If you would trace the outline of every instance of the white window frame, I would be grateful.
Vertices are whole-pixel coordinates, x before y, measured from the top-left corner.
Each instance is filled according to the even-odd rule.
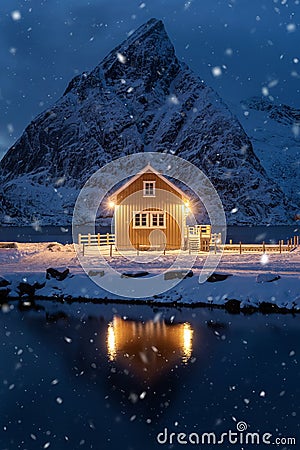
[[[137,229],[138,228],[144,229],[149,228],[149,219],[148,215],[146,211],[141,211],[143,212],[134,212],[133,215],[133,228]],[[146,225],[142,225],[142,215],[146,215]],[[140,225],[136,225],[136,216],[139,216],[139,221]]]
[[[155,195],[155,191],[156,187],[155,188],[156,181],[149,180],[145,180],[144,182],[143,180],[143,197],[153,197],[157,196]],[[153,194],[151,194],[147,193],[147,190],[146,185],[148,184],[152,184],[153,188]]]
[[[132,220],[133,225],[133,229],[165,229],[166,227],[166,213],[163,211],[137,211],[133,213],[133,222]],[[158,219],[158,225],[153,225],[153,215],[162,215],[163,217],[163,225],[159,225],[159,216]],[[146,225],[141,225],[142,220],[141,219],[143,214],[146,214]],[[140,219],[139,221],[140,225],[136,225],[136,216],[139,215]]]
[[[149,215],[150,221],[150,227],[153,228],[166,228],[166,216],[164,212],[159,212],[161,211],[155,212],[157,211],[151,211]],[[157,217],[157,225],[154,225],[153,222],[153,216],[156,215]],[[161,225],[159,224],[160,220],[160,217],[158,216],[163,216],[163,224]]]

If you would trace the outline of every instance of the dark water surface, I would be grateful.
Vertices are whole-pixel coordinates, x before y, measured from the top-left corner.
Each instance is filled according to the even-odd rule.
[[[193,309],[158,309],[138,306],[73,304],[65,306],[44,302],[47,312],[19,312],[16,306],[11,312],[0,313],[1,351],[0,369],[1,373],[0,402],[1,418],[0,449],[31,449],[49,448],[54,450],[81,449],[130,449],[135,450],[163,448],[269,448],[264,445],[232,445],[227,442],[217,445],[166,445],[156,443],[156,436],[166,428],[171,432],[197,433],[214,432],[218,435],[229,430],[236,431],[237,422],[245,421],[250,432],[273,433],[272,440],[279,436],[295,437],[299,440],[300,367],[298,363],[300,335],[299,318],[291,315],[230,315],[223,310]],[[279,449],[300,448],[292,445],[278,445]]]
[[[237,243],[240,241],[244,243],[260,243],[263,241],[271,243],[289,239],[296,235],[300,235],[300,228],[295,223],[295,226],[255,226],[251,227],[247,226],[227,226],[227,243],[231,239],[233,243]],[[42,227],[37,230],[29,226],[24,227],[0,227],[0,241],[34,242],[41,242],[56,241],[64,244],[73,242],[72,237],[72,227],[70,226],[63,227],[53,226],[48,226]],[[104,227],[96,231],[104,234],[105,233],[111,232],[110,227]]]

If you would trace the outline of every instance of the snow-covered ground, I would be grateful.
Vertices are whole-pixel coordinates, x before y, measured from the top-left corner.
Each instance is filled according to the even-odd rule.
[[[143,299],[152,303],[175,303],[179,305],[202,304],[225,306],[230,309],[253,307],[259,307],[263,309],[265,302],[287,309],[300,310],[300,247],[289,253],[265,255],[257,254],[224,254],[220,263],[215,273],[232,275],[222,281],[206,282],[200,285],[198,281],[198,276],[206,258],[206,254],[201,254],[197,257],[193,269],[193,276],[182,280],[178,285],[155,297]],[[82,300],[114,300],[129,302],[128,298],[120,297],[105,290],[94,283],[93,276],[88,277],[81,267],[73,245],[55,245],[47,243],[33,243],[31,244],[17,244],[17,248],[0,248],[1,277],[0,282],[0,295],[3,303],[7,292],[7,299],[19,297],[20,283],[31,286],[38,283],[35,293],[36,297]],[[147,270],[150,276],[166,271],[174,261],[175,255],[160,256],[150,264],[145,262],[145,255],[141,254],[135,261],[130,261],[123,256],[116,256],[110,259],[110,263],[119,273],[112,276],[105,273],[105,269],[99,263],[99,269],[104,271],[104,276],[110,277],[110,281],[113,286],[116,282],[121,286],[129,281],[121,276],[121,272]],[[46,269],[51,267],[58,270],[69,269],[71,273],[61,282],[54,278],[46,279]],[[4,287],[3,279],[7,280],[10,284]],[[171,285],[171,280],[165,280],[166,286]],[[236,300],[242,303],[229,303],[229,300]],[[92,263],[94,258],[90,256],[91,266],[95,267]],[[26,300],[26,293],[21,297]]]

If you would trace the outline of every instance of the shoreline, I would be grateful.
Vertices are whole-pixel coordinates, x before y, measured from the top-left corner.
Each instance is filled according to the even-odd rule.
[[[145,265],[149,277],[172,270],[172,256],[162,256],[146,266],[142,256],[138,260],[130,261],[122,257],[107,259],[117,272],[112,277],[103,266],[96,268],[108,282],[107,290],[101,287],[101,279],[98,284],[92,280],[97,277],[87,275],[80,266],[73,244],[59,245],[52,243],[19,244],[16,248],[0,248],[0,300],[2,304],[17,301],[25,304],[27,300],[35,302],[39,300],[66,303],[122,304],[127,305],[147,305],[155,307],[198,308],[219,308],[234,313],[250,314],[255,312],[272,313],[287,313],[296,314],[300,312],[300,248],[281,255],[269,254],[266,263],[260,254],[223,255],[221,261],[214,274],[223,276],[199,285],[198,278],[207,255],[199,254],[192,269],[192,276],[181,280],[176,286],[172,287],[171,281],[165,279],[165,291],[150,297],[132,298],[110,293],[109,288],[117,283],[126,288],[126,279],[121,274],[127,271],[141,271]],[[94,268],[98,260],[88,259]],[[54,275],[48,274],[49,270],[54,271]]]
[[[300,313],[300,308],[297,309],[282,307],[270,302],[264,302],[257,306],[246,306],[242,307],[238,306],[239,300],[233,299],[228,300],[229,304],[219,304],[200,302],[190,303],[186,302],[150,300],[137,299],[125,300],[98,298],[89,298],[89,299],[82,297],[73,298],[57,297],[36,296],[32,297],[12,297],[6,298],[7,302],[0,302],[0,306],[9,305],[13,302],[18,302],[18,306],[20,310],[25,311],[43,309],[43,305],[36,304],[37,301],[48,302],[64,305],[72,305],[76,303],[80,304],[107,305],[113,305],[146,306],[157,308],[172,308],[180,310],[183,309],[204,309],[213,310],[215,309],[224,310],[228,313],[234,315],[240,314],[247,316],[257,313],[265,315],[273,314],[292,315],[296,315]],[[234,304],[230,302],[238,302]]]

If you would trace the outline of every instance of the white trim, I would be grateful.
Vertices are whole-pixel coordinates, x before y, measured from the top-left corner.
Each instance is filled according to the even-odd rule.
[[[151,224],[150,222],[150,227],[153,228],[160,228],[158,229],[164,228],[165,230],[166,226],[166,213],[162,211],[150,211],[149,213]],[[158,225],[153,225],[153,215],[163,215],[163,225],[159,225],[159,223],[160,219],[161,218],[157,217],[158,223]]]
[[[148,172],[153,173],[159,177],[161,179],[173,189],[181,195],[183,200],[187,199],[187,196],[183,191],[170,181],[157,171],[148,163],[143,169],[134,176],[128,180],[125,184],[116,190],[108,200],[111,201],[116,198],[117,195],[124,190],[131,184],[135,181],[142,175]]]
[[[133,212],[132,227],[134,229],[166,229],[166,212],[164,211],[159,211],[151,210],[149,211],[137,211]],[[154,214],[158,214],[163,215],[163,225],[153,225],[153,216]],[[136,226],[135,223],[135,219],[138,214],[140,217],[140,224],[141,222],[141,216],[142,214],[146,214],[146,221],[147,225],[140,225]],[[159,219],[158,217],[158,221],[159,223]]]
[[[143,197],[154,197],[156,196],[155,192],[156,188],[156,181],[150,180],[146,180],[144,181],[143,182]],[[152,184],[153,186],[153,194],[147,194],[146,191],[146,184]]]

